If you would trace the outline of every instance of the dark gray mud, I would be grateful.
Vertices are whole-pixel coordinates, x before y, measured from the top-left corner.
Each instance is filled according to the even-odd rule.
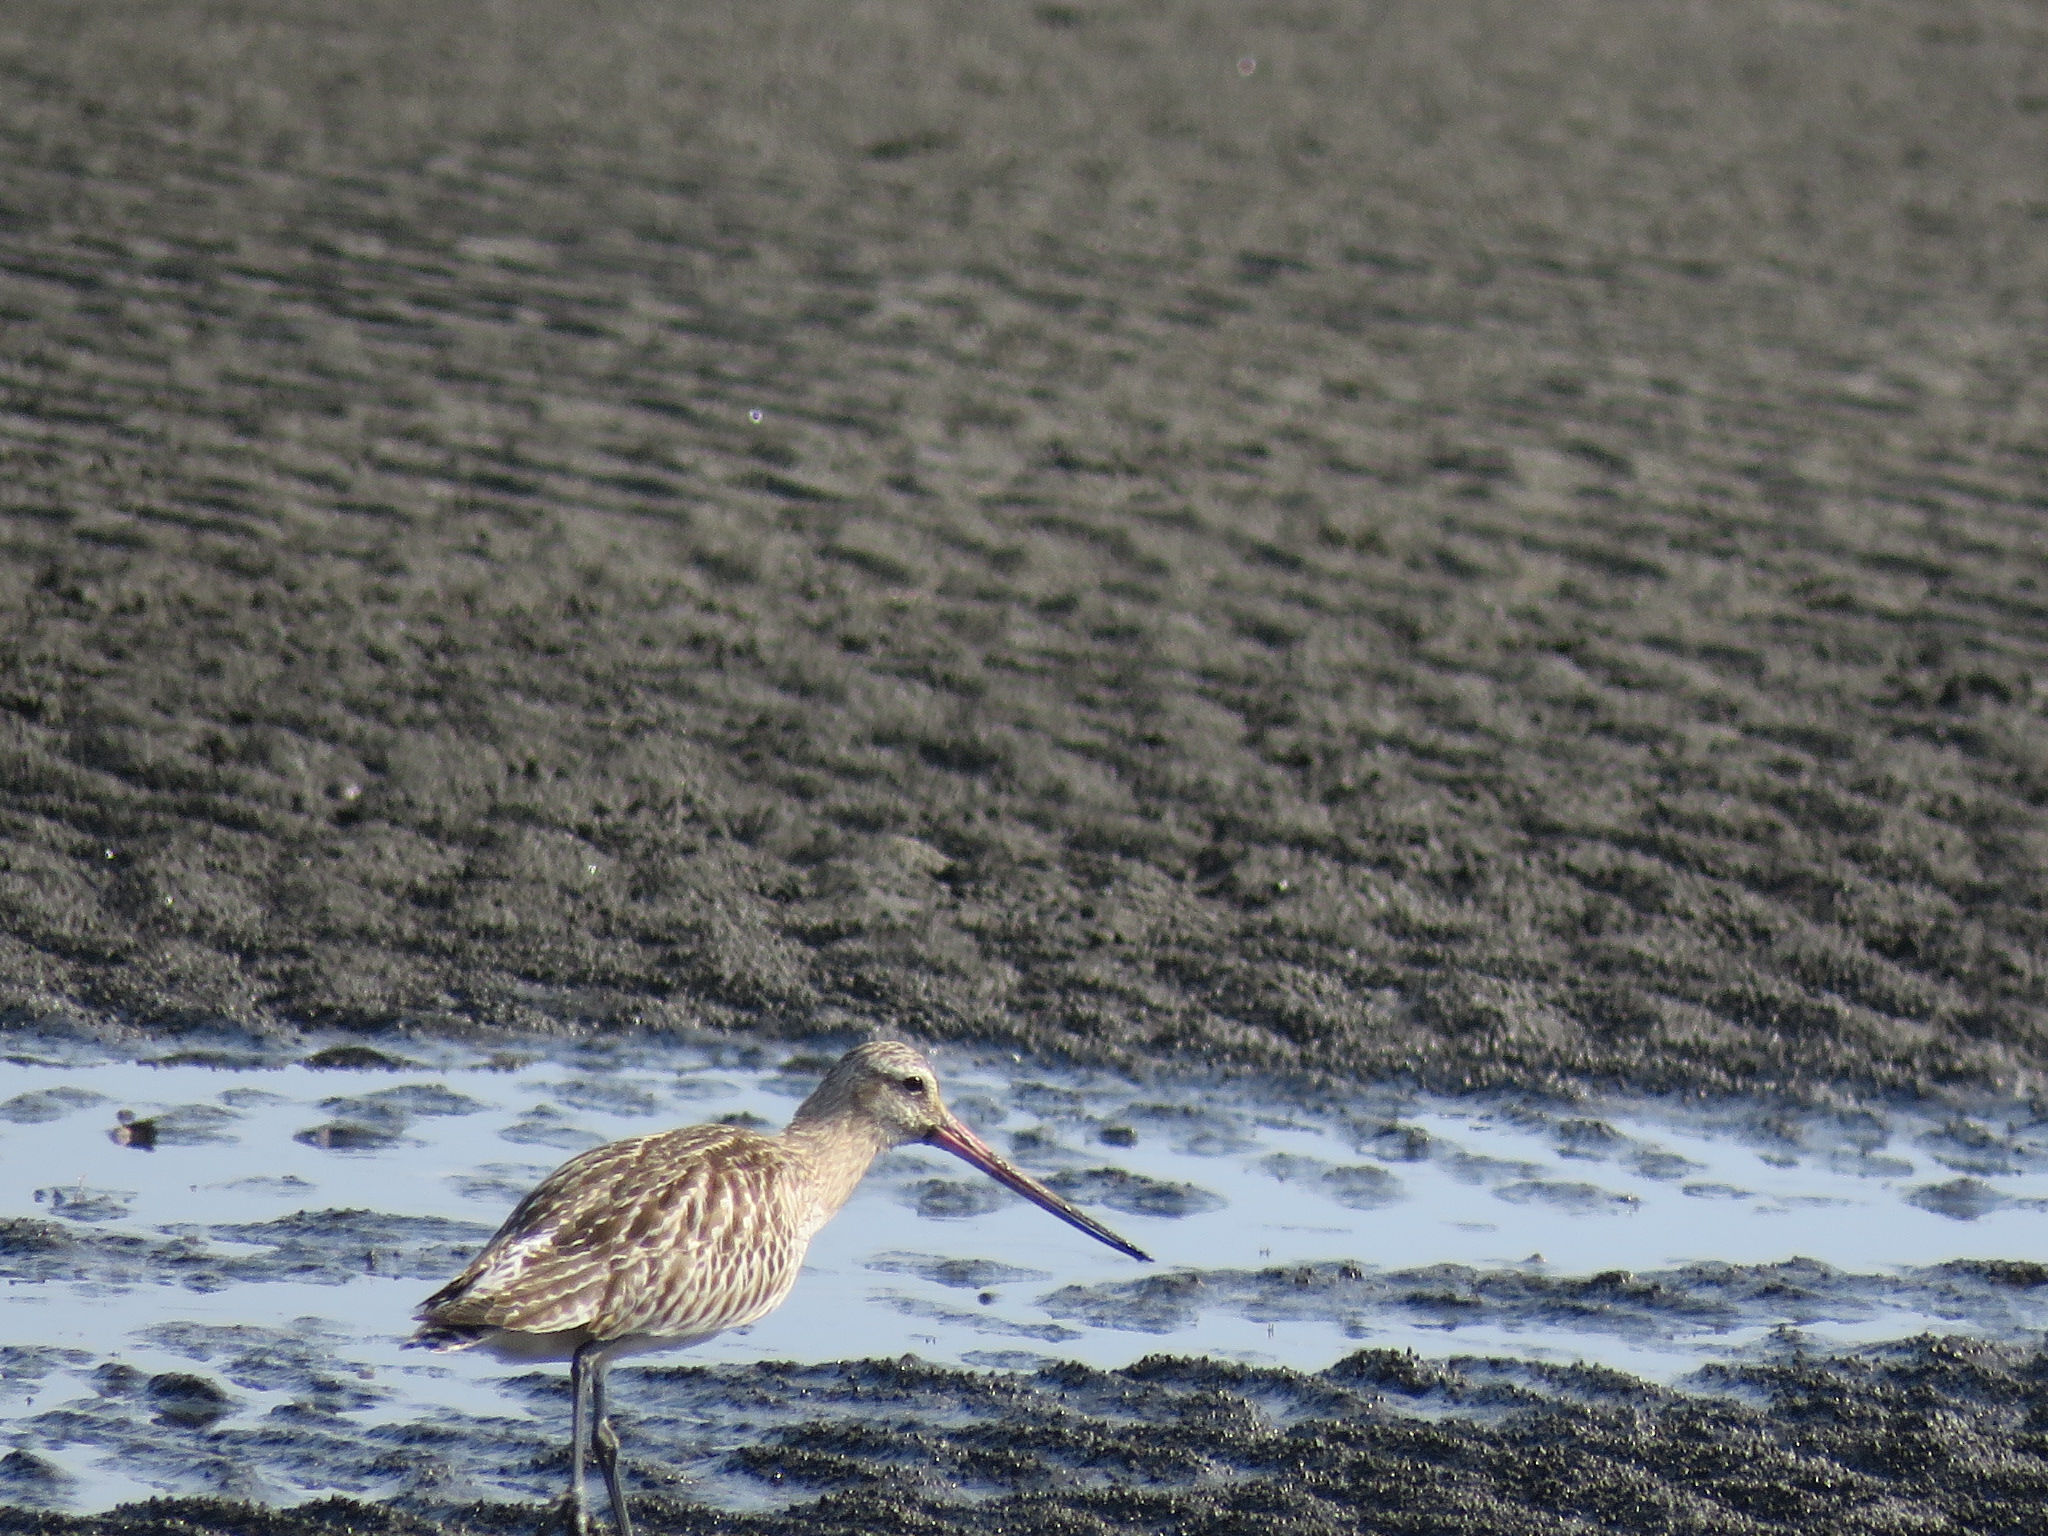
[[[1592,1076],[1659,1086],[2027,1084],[2044,1064],[2048,343],[2048,33],[2030,3],[1491,4],[733,5],[146,0],[116,7],[20,0],[0,28],[0,1008],[129,1024],[741,1025],[796,1034],[872,1022],[1118,1062],[1170,1057],[1528,1087]]]
[[[0,39],[0,1012],[42,1029],[722,1027],[801,1035],[874,1023],[1088,1059],[1414,1077],[1437,1086],[2037,1090],[2048,1058],[2048,539],[2048,24],[2023,0],[1075,5],[228,0],[14,1]],[[2023,1529],[2042,1504],[2044,1364],[2019,1346],[1934,1343],[1884,1356],[1745,1366],[1714,1392],[1533,1386],[1535,1367],[1372,1362],[1314,1379],[1195,1363],[1031,1382],[848,1366],[817,1392],[865,1393],[859,1423],[808,1418],[727,1453],[825,1501],[759,1517],[650,1504],[654,1529],[1531,1530]],[[95,1522],[17,1514],[17,1529],[414,1530],[399,1507],[187,1504]],[[219,1407],[198,1375],[109,1393],[189,1436]],[[903,1427],[887,1407],[932,1390],[1003,1400],[1002,1427]],[[1470,1420],[1434,1410],[1506,1382],[1533,1395]],[[0,1459],[0,1481],[33,1504],[44,1473],[26,1450]],[[1962,1170],[1928,1198],[1968,1217],[1983,1177]]]
[[[796,1507],[749,1514],[691,1503],[685,1477],[640,1478],[635,1513],[649,1531],[790,1532],[1322,1532],[1551,1533],[1610,1530],[1715,1533],[1924,1530],[2010,1533],[2033,1528],[2048,1482],[2048,1355],[2012,1347],[1923,1339],[1837,1359],[1808,1359],[1789,1342],[1778,1359],[1709,1370],[1685,1392],[1655,1387],[1603,1369],[1364,1351],[1317,1375],[1160,1358],[1109,1373],[1068,1366],[1028,1376],[991,1376],[881,1360],[832,1366],[621,1372],[620,1420],[724,1473],[821,1496]],[[0,1512],[0,1529],[62,1533],[527,1531],[538,1512],[528,1505],[445,1506],[462,1491],[450,1448],[481,1428],[522,1436],[539,1469],[560,1473],[547,1439],[521,1427],[450,1424],[440,1433],[392,1434],[367,1470],[386,1479],[406,1469],[414,1486],[380,1506],[335,1499],[281,1511],[208,1500],[159,1500],[94,1519]],[[344,1469],[311,1413],[272,1432]],[[705,1419],[745,1413],[758,1437],[735,1448],[703,1434]],[[19,1452],[0,1467],[15,1487],[34,1487],[38,1467]],[[560,1381],[536,1377],[533,1394],[567,1417]],[[189,1387],[143,1384],[174,1406]]]

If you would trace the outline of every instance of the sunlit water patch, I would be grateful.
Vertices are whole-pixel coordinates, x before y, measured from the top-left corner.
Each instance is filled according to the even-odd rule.
[[[939,1061],[954,1107],[1020,1162],[1158,1257],[1147,1267],[1103,1249],[936,1151],[891,1153],[815,1245],[793,1299],[769,1318],[681,1357],[710,1364],[914,1354],[932,1362],[1016,1369],[1067,1359],[1110,1368],[1159,1351],[1320,1369],[1360,1346],[1597,1362],[1664,1381],[1793,1329],[1821,1344],[1862,1343],[1936,1329],[2018,1338],[2048,1326],[2048,1123],[2016,1107],[1967,1115],[1863,1109],[1822,1114],[1619,1102],[1592,1107],[1433,1099],[1388,1091],[1317,1103],[1215,1082],[1132,1082],[962,1055]],[[335,1491],[432,1503],[548,1493],[563,1401],[554,1381],[480,1358],[401,1352],[412,1307],[482,1242],[525,1188],[570,1154],[600,1141],[702,1119],[780,1126],[826,1060],[725,1042],[482,1053],[411,1041],[395,1067],[357,1049],[237,1070],[232,1057],[121,1061],[90,1047],[21,1043],[0,1073],[0,1427],[17,1451],[0,1462],[7,1499],[91,1509],[154,1491],[207,1491],[285,1501]],[[720,1458],[743,1434],[701,1413],[686,1451],[648,1407],[675,1469],[727,1504],[771,1497]],[[424,1456],[420,1446],[468,1436],[463,1457]],[[622,1423],[632,1423],[633,1371],[618,1392]]]

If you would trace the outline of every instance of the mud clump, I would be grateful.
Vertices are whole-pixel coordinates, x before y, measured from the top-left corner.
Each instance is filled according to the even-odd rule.
[[[381,1150],[403,1144],[405,1139],[401,1133],[388,1124],[336,1121],[308,1128],[294,1134],[293,1139],[305,1145],[338,1152]]]
[[[189,1428],[208,1428],[234,1409],[233,1397],[208,1379],[184,1373],[164,1373],[149,1380],[143,1390],[149,1404],[163,1422]]]
[[[1393,1204],[1403,1198],[1403,1187],[1399,1179],[1384,1169],[1366,1165],[1332,1165],[1318,1159],[1290,1153],[1274,1153],[1260,1160],[1259,1168],[1283,1182],[1306,1182],[1319,1186],[1337,1203],[1353,1209],[1370,1210]]]
[[[90,1091],[62,1087],[22,1093],[0,1103],[0,1119],[19,1124],[47,1123],[64,1117],[81,1108],[104,1102],[104,1096]]]
[[[417,1063],[364,1045],[349,1044],[329,1047],[313,1053],[304,1058],[303,1065],[316,1070],[370,1070],[399,1071],[416,1069]]]
[[[1186,1183],[1154,1179],[1118,1168],[1100,1168],[1091,1170],[1072,1170],[1051,1175],[1046,1180],[1047,1186],[1078,1205],[1097,1205],[1128,1214],[1179,1217],[1222,1208],[1225,1202],[1220,1196]]]
[[[945,1219],[964,1219],[986,1214],[1002,1207],[1012,1198],[1002,1189],[981,1181],[930,1179],[917,1182],[904,1190],[903,1199],[921,1216]]]
[[[387,1089],[365,1095],[324,1100],[320,1107],[336,1117],[402,1126],[415,1116],[463,1116],[479,1112],[486,1107],[481,1102],[439,1084],[419,1084]]]
[[[1996,1211],[2008,1209],[2048,1209],[2048,1201],[2011,1196],[1974,1177],[1963,1177],[1937,1184],[1921,1186],[1905,1195],[1907,1202],[1934,1213],[1958,1221],[1972,1221]]]
[[[1544,1205],[1571,1214],[1616,1213],[1634,1209],[1641,1202],[1634,1196],[1605,1190],[1590,1184],[1566,1181],[1524,1180],[1500,1186],[1494,1191],[1495,1197],[1511,1203]]]

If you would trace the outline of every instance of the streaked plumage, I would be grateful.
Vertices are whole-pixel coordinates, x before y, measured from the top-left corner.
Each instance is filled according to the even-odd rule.
[[[775,1141],[743,1129],[709,1124],[635,1138],[593,1149],[563,1166],[522,1199],[500,1233],[465,1272],[424,1303],[425,1343],[475,1342],[494,1331],[616,1339],[647,1335],[679,1340],[705,1337],[761,1318],[787,1296],[811,1234],[793,1198],[803,1174],[797,1159]]]
[[[873,1041],[842,1058],[778,1136],[722,1125],[701,1125],[614,1142],[573,1157],[526,1196],[470,1266],[424,1302],[414,1345],[442,1350],[482,1346],[515,1358],[571,1358],[575,1415],[572,1487],[564,1508],[578,1536],[588,1528],[583,1472],[586,1446],[600,1465],[621,1536],[630,1536],[630,1521],[616,1466],[617,1444],[603,1407],[605,1369],[617,1354],[693,1343],[764,1317],[789,1295],[812,1237],[846,1201],[877,1154],[893,1146],[920,1140],[949,1150],[1090,1235],[1141,1260],[1148,1257],[997,1156],[944,1108],[930,1064],[911,1047]]]

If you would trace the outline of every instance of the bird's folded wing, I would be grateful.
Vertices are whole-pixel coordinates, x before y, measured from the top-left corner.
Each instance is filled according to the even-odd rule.
[[[645,1334],[684,1338],[739,1325],[763,1314],[781,1300],[795,1277],[804,1245],[791,1216],[780,1151],[764,1139],[725,1127],[695,1127],[596,1148],[565,1165],[530,1193],[468,1270],[427,1301],[420,1315],[434,1325],[547,1333],[586,1328],[605,1339]]]

